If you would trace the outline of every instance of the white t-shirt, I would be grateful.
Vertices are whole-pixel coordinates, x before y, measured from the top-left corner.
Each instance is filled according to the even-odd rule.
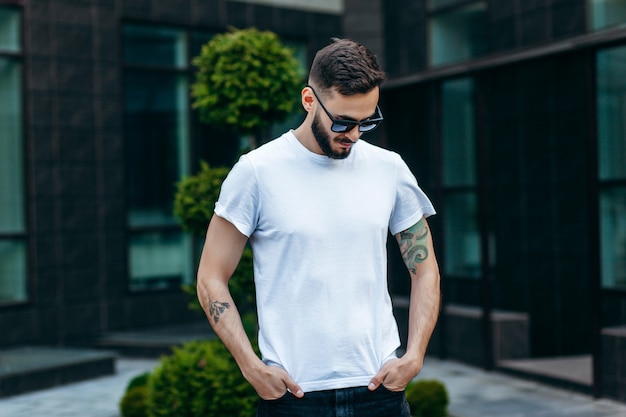
[[[254,268],[259,324],[259,345],[264,363],[284,368],[305,392],[367,385],[385,362],[394,357],[400,342],[387,285],[387,266],[386,243],[389,231],[395,235],[435,212],[432,205],[399,155],[360,140],[354,145],[348,158],[337,160],[308,151],[290,131],[240,158],[223,184],[214,213],[235,225],[240,232],[249,237],[254,256]]]

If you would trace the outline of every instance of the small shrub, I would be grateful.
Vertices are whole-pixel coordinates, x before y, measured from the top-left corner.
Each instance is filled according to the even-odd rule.
[[[119,408],[122,417],[148,417],[146,403],[148,388],[147,388],[150,372],[147,372],[136,376],[130,380],[126,388],[124,395],[120,401]]]
[[[246,417],[254,417],[258,397],[255,391],[242,376],[233,358],[221,342],[216,339],[205,341],[194,341],[173,349],[172,355],[163,357],[151,376],[149,381],[148,400],[148,412],[151,417],[215,417],[219,416]]]
[[[417,380],[411,382],[406,389],[406,396],[410,407],[411,413],[413,417],[443,417],[447,416],[447,408],[449,401],[448,394],[444,384],[437,380]]]
[[[127,391],[135,387],[143,387],[147,386],[150,375],[150,372],[146,372],[144,373],[136,376],[131,379],[128,384],[126,390]]]
[[[177,190],[174,200],[174,214],[184,230],[198,236],[203,236],[206,231],[209,221],[212,217],[215,204],[218,198],[222,183],[230,170],[230,168],[224,167],[210,167],[207,162],[201,160],[201,170],[195,175],[186,177],[177,183]]]

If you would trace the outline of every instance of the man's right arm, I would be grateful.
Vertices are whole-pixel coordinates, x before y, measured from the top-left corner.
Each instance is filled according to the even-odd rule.
[[[272,366],[266,366],[256,355],[242,325],[241,319],[228,288],[228,282],[238,264],[247,241],[247,237],[228,221],[214,214],[209,225],[197,275],[197,292],[199,300],[213,329],[234,357],[243,375],[255,389],[261,398],[268,399],[280,398],[288,387],[298,397],[303,396],[302,390],[289,376],[283,369]]]

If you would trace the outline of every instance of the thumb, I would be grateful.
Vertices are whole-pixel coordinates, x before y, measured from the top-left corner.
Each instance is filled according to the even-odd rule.
[[[302,398],[304,397],[304,393],[300,386],[289,376],[287,375],[283,380],[286,386],[292,394],[298,398]]]
[[[372,378],[368,386],[369,391],[374,391],[379,388],[379,387],[382,383],[384,379],[384,377],[380,372]]]

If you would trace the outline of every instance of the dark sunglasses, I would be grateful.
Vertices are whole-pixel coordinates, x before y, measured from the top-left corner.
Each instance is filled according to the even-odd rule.
[[[359,132],[369,132],[375,129],[384,119],[381,111],[377,104],[376,108],[376,112],[374,116],[361,121],[356,121],[339,119],[335,119],[326,108],[315,91],[310,85],[306,85],[314,94],[320,105],[332,122],[331,131],[338,133],[345,133],[351,131],[357,125]]]

